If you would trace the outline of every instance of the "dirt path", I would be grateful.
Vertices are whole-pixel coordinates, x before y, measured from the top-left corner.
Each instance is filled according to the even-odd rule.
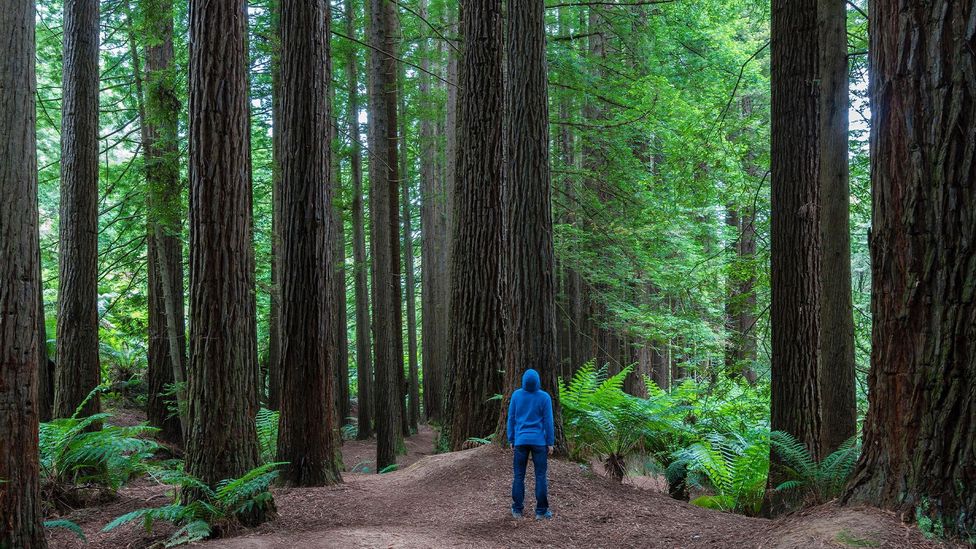
[[[385,474],[345,473],[343,485],[326,488],[274,490],[279,515],[276,520],[227,538],[198,544],[208,548],[362,548],[543,547],[779,548],[810,547],[932,547],[917,532],[885,513],[825,506],[804,515],[773,521],[705,510],[672,499],[658,491],[614,483],[574,463],[556,460],[550,464],[551,503],[556,516],[553,521],[515,520],[509,516],[510,453],[490,446],[456,453],[432,455],[434,433],[427,428],[407,443],[408,454],[402,458],[400,471]],[[166,502],[159,488],[145,483],[123,490],[120,500],[104,508],[80,511],[71,517],[84,526],[91,548],[147,547],[165,538],[165,527],[148,536],[140,525],[129,525],[109,534],[97,534],[99,526],[129,509]],[[371,443],[351,441],[344,446],[346,468],[371,468]],[[53,547],[83,547],[65,533],[53,537]],[[529,485],[527,506],[533,504]]]

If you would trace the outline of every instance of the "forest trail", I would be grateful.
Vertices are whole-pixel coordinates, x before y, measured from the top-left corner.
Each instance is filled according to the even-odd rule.
[[[617,484],[575,463],[558,460],[550,461],[550,494],[555,517],[552,521],[516,520],[509,517],[510,453],[492,446],[451,453],[433,455],[434,432],[427,428],[407,441],[408,454],[401,457],[401,470],[385,474],[346,472],[342,485],[326,488],[274,489],[278,518],[255,529],[242,531],[225,538],[194,545],[210,548],[245,549],[525,547],[602,547],[707,548],[937,547],[891,515],[875,510],[824,506],[803,514],[773,521],[707,510],[674,500],[658,490],[641,488],[655,483]],[[150,547],[173,530],[161,523],[149,535],[136,523],[106,534],[99,533],[100,526],[119,514],[146,505],[165,504],[161,488],[138,483],[122,490],[119,501],[96,509],[76,511],[71,517],[84,527],[89,543],[84,546],[65,532],[53,536],[53,547],[120,548]],[[351,441],[344,444],[344,459],[348,469],[372,467],[372,442]],[[530,475],[527,488],[527,510],[533,504]]]

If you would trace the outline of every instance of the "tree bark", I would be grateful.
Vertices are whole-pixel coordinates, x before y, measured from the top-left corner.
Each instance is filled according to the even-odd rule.
[[[332,312],[338,299],[332,231],[336,230],[332,201],[331,140],[331,95],[330,10],[326,0],[281,0],[280,35],[281,188],[281,242],[280,259],[281,305],[280,309],[282,394],[277,459],[289,463],[282,467],[281,483],[292,486],[321,486],[340,482],[336,443],[335,371],[338,353],[331,323],[339,319]]]
[[[349,369],[348,317],[347,313],[345,260],[346,254],[344,224],[342,213],[337,200],[333,199],[330,236],[334,269],[332,279],[333,286],[330,303],[334,320],[330,323],[334,341],[335,365],[333,369],[335,384],[334,395],[338,425],[343,426],[351,416]],[[340,171],[337,158],[332,157],[332,177],[334,189],[333,196],[338,195],[341,187]]]
[[[66,0],[64,4],[62,124],[61,131],[61,191],[59,236],[59,280],[57,360],[54,416],[71,417],[86,398],[100,383],[98,336],[98,193],[99,100],[99,0]],[[82,409],[81,416],[87,416],[99,412],[99,398],[95,394]]]
[[[405,149],[400,156],[401,166],[402,188],[403,250],[405,274],[404,279],[406,287],[405,296],[407,312],[408,360],[408,386],[407,395],[408,399],[407,416],[409,429],[414,432],[418,431],[420,411],[419,370],[417,351],[417,330],[413,240],[411,205],[409,185],[409,181],[407,177],[407,157]],[[401,135],[406,136],[406,123],[401,122]],[[401,92],[401,110],[403,110],[403,96]],[[406,117],[402,115],[401,120],[405,121]]]
[[[42,521],[38,452],[38,350],[40,346],[38,324],[40,284],[37,199],[38,195],[35,126],[35,5],[33,0],[16,0],[6,4],[0,14],[0,28],[4,28],[5,36],[0,42],[0,113],[0,173],[0,251],[0,404],[0,480],[0,547],[42,549],[47,547]]]
[[[40,245],[37,249],[38,291],[38,306],[37,320],[38,342],[38,389],[37,408],[40,422],[50,421],[53,417],[55,369],[54,364],[49,358],[47,344],[48,339],[45,318],[45,308],[43,294],[43,271],[41,261]],[[38,233],[38,242],[40,242],[40,237]]]
[[[819,459],[821,428],[821,403],[817,380],[818,357],[821,248],[819,231],[818,134],[818,103],[816,89],[818,62],[817,10],[815,1],[774,0],[772,11],[772,51],[771,78],[772,82],[771,223],[771,306],[772,348],[771,429],[789,433],[806,446],[815,459]],[[773,451],[770,484],[775,487],[781,477],[777,471],[780,456]]]
[[[283,119],[280,102],[281,95],[280,50],[280,0],[269,0],[269,9],[271,18],[272,44],[271,74],[272,86],[272,180],[271,245],[271,285],[269,315],[269,332],[267,408],[271,410],[280,410],[282,385],[280,313],[281,302],[280,279],[280,262],[279,257],[281,245],[280,231],[281,205],[281,142],[283,133],[280,123]]]
[[[392,53],[398,51],[396,45],[394,4],[387,2],[369,2],[369,43],[372,48],[369,59],[369,89],[370,117],[369,122],[371,234],[373,289],[373,326],[375,346],[375,379],[374,396],[375,426],[377,438],[377,472],[393,464],[401,434],[403,360],[399,242],[399,187],[397,133],[397,66]]]
[[[189,429],[186,452],[186,471],[211,485],[225,479],[240,477],[259,463],[254,417],[259,409],[255,295],[247,56],[246,52],[247,20],[244,0],[212,0],[208,2],[193,2],[190,8],[190,120],[189,135],[191,288],[190,293],[190,362],[188,382]],[[264,513],[257,509],[240,519],[250,525],[264,520]]]
[[[501,410],[506,411],[511,392],[520,385],[521,376],[529,367],[538,370],[545,390],[551,395],[556,428],[556,445],[564,448],[558,395],[558,366],[555,356],[555,315],[554,262],[549,154],[549,129],[545,25],[545,3],[541,0],[509,0],[507,21],[505,113],[508,119],[505,128],[506,154],[502,204],[504,242],[503,246],[505,370],[507,381]],[[498,441],[506,440],[504,411],[498,425]]]
[[[821,287],[819,357],[820,368],[818,374],[822,411],[821,456],[827,456],[855,435],[857,416],[855,386],[855,358],[851,272],[848,113],[849,76],[847,50],[847,4],[845,0],[818,0],[818,19],[820,43],[819,141],[820,155],[819,171],[821,208],[820,235],[823,248],[820,283]]]
[[[972,392],[976,382],[976,303],[974,299],[976,223],[976,197],[972,187],[976,172],[973,147],[976,117],[972,32],[976,11],[974,3],[939,0],[922,4],[875,3],[870,11],[872,80],[870,86],[873,116],[871,129],[873,214],[872,249],[872,348],[868,412],[865,419],[863,451],[845,498],[848,502],[863,502],[930,518],[950,535],[971,536],[976,529],[976,407]]]
[[[358,62],[355,48],[350,48],[346,66],[348,90],[348,104],[347,123],[350,142],[350,167],[353,186],[352,193],[352,214],[356,323],[356,351],[358,395],[357,400],[358,439],[363,440],[370,438],[373,433],[373,400],[372,359],[369,296],[367,277],[368,262],[366,250],[360,134],[358,91]],[[355,37],[355,10],[352,0],[345,0],[345,29],[348,36]]]
[[[144,0],[140,6],[140,28],[131,28],[132,54],[137,92],[140,98],[140,116],[148,205],[147,236],[149,334],[147,375],[149,388],[147,414],[150,424],[160,428],[159,438],[182,446],[184,417],[172,414],[170,408],[185,398],[185,387],[179,390],[177,399],[163,395],[169,384],[185,384],[185,343],[182,232],[182,189],[179,177],[178,121],[180,106],[171,69],[173,60],[173,6],[170,0]],[[143,36],[147,64],[144,84],[139,64],[137,36]]]
[[[500,415],[499,401],[491,398],[502,391],[503,380],[499,370],[504,358],[500,259],[502,252],[502,124],[500,115],[503,104],[501,0],[474,0],[465,4],[461,20],[461,35],[464,42],[460,65],[456,170],[454,192],[450,327],[451,349],[451,385],[449,401],[451,449],[459,450],[470,437],[485,437],[495,431]]]

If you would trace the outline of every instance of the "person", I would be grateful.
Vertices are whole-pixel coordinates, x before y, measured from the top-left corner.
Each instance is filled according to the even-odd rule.
[[[529,369],[523,375],[521,388],[516,390],[512,395],[508,413],[507,428],[507,436],[514,455],[513,464],[514,472],[512,488],[512,505],[511,510],[513,518],[522,518],[524,507],[524,484],[529,456],[532,456],[535,478],[536,520],[551,519],[554,514],[549,510],[547,476],[547,458],[554,448],[554,430],[552,400],[549,394],[540,388],[540,378],[537,370]]]

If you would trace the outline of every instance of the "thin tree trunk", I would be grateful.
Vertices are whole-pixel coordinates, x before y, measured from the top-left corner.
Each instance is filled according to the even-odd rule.
[[[40,245],[37,249],[38,291],[38,306],[37,320],[38,342],[38,390],[37,406],[40,422],[50,421],[53,417],[55,364],[49,359],[47,345],[47,332],[45,318],[45,308],[43,294],[43,272],[41,262]],[[40,237],[38,233],[38,242],[40,242]]]
[[[283,119],[280,102],[281,93],[280,50],[280,0],[269,0],[272,37],[271,77],[272,81],[272,188],[271,237],[271,283],[269,317],[269,332],[267,408],[273,410],[280,410],[282,385],[280,312],[281,306],[280,262],[279,258],[281,245],[280,224],[282,207],[281,200],[281,160],[282,154],[281,143],[283,131],[280,123]]]
[[[356,348],[358,400],[357,411],[358,438],[363,441],[373,435],[373,399],[372,360],[368,276],[368,262],[366,250],[360,134],[358,92],[358,62],[355,48],[350,48],[346,66],[348,89],[348,102],[347,123],[350,142],[350,168],[353,185],[352,209],[353,244],[356,312]],[[355,38],[355,13],[353,0],[346,0],[345,5],[346,34]]]
[[[551,395],[556,428],[556,446],[564,448],[557,386],[558,368],[555,358],[555,292],[553,276],[554,261],[549,153],[549,131],[545,23],[545,6],[543,0],[509,0],[507,21],[505,113],[508,119],[505,129],[506,155],[502,207],[504,214],[503,246],[505,370],[507,379],[502,410],[506,411],[511,392],[519,385],[523,372],[532,367],[539,371],[543,387]],[[506,440],[504,412],[498,426],[498,441]]]
[[[501,0],[473,0],[465,3],[461,23],[461,35],[464,42],[460,68],[456,170],[454,193],[450,326],[451,340],[450,447],[458,451],[470,437],[486,437],[495,430],[500,416],[499,401],[491,398],[502,391],[504,381],[498,370],[504,359],[500,261],[502,241],[502,125],[500,115],[503,105]]]
[[[351,415],[349,371],[349,362],[348,321],[346,295],[346,279],[345,260],[346,254],[344,224],[342,213],[336,197],[340,193],[341,183],[338,157],[332,156],[332,178],[334,182],[333,204],[331,219],[330,238],[332,248],[333,280],[333,297],[330,304],[335,318],[330,328],[334,335],[335,359],[334,375],[335,381],[335,399],[338,425],[345,425]]]
[[[820,43],[820,131],[819,135],[820,161],[819,169],[821,202],[820,235],[823,247],[821,287],[819,353],[820,369],[818,373],[822,409],[821,456],[827,456],[855,435],[857,417],[855,387],[855,359],[851,271],[848,118],[849,79],[847,49],[847,4],[845,0],[818,0],[818,19]]]
[[[70,417],[100,382],[97,299],[98,295],[98,266],[97,237],[98,233],[99,61],[99,0],[66,0],[64,4],[62,125],[61,130],[61,180],[58,314],[57,361],[54,415],[58,417]],[[99,398],[95,394],[80,411],[83,417],[99,411]]]
[[[863,451],[844,499],[900,511],[910,517],[927,517],[949,535],[972,536],[976,528],[976,401],[972,398],[976,379],[976,303],[974,299],[976,223],[976,205],[973,136],[976,131],[976,87],[973,80],[972,31],[976,15],[974,2],[940,0],[909,5],[877,2],[870,11],[872,81],[870,85],[873,117],[871,127],[873,216],[871,245],[873,330],[868,412],[865,419]]]
[[[33,0],[15,0],[6,4],[0,14],[0,26],[6,34],[0,42],[0,113],[0,173],[0,279],[0,314],[3,318],[0,333],[0,434],[0,514],[0,547],[42,549],[47,547],[42,520],[38,454],[38,350],[40,346],[38,325],[40,281],[37,201],[38,195],[35,125],[35,5]]]
[[[259,463],[255,418],[258,408],[258,388],[250,142],[246,41],[247,20],[244,0],[214,0],[190,5],[190,121],[189,134],[191,290],[190,355],[188,382],[189,429],[186,451],[186,471],[212,486],[224,479],[240,477]],[[256,507],[239,518],[249,525],[264,520],[264,509]]]
[[[406,176],[407,172],[407,157],[405,149],[401,154],[402,200],[403,235],[403,248],[406,290],[405,294],[407,313],[408,359],[409,374],[408,379],[408,401],[407,416],[409,429],[416,433],[419,427],[420,405],[419,380],[419,369],[417,353],[417,332],[415,282],[414,269],[413,234],[411,219],[411,207],[409,186],[409,180]],[[406,136],[406,123],[401,122],[401,135]],[[401,110],[403,107],[403,94],[401,94]],[[405,122],[406,116],[401,116],[401,120]]]
[[[403,363],[399,245],[397,118],[397,66],[391,52],[396,52],[395,15],[392,2],[369,2],[369,42],[372,48],[369,59],[369,123],[371,232],[373,289],[373,326],[375,346],[375,419],[377,439],[377,472],[393,464],[401,434]]]
[[[281,298],[280,319],[282,390],[277,459],[289,463],[282,467],[281,482],[291,486],[323,486],[341,481],[336,442],[335,371],[338,356],[332,323],[338,319],[333,310],[338,299],[332,231],[337,230],[332,202],[333,186],[331,164],[331,90],[330,11],[326,0],[281,0],[280,25],[281,54],[280,58],[281,166],[281,244],[280,263]]]
[[[771,399],[771,429],[789,433],[808,448],[815,459],[820,459],[821,403],[817,378],[818,361],[821,248],[820,242],[819,209],[818,101],[814,89],[818,75],[817,5],[815,1],[773,0],[771,71],[772,89],[771,169],[771,326],[772,330]],[[783,480],[778,452],[772,451],[769,486],[775,486]]]

